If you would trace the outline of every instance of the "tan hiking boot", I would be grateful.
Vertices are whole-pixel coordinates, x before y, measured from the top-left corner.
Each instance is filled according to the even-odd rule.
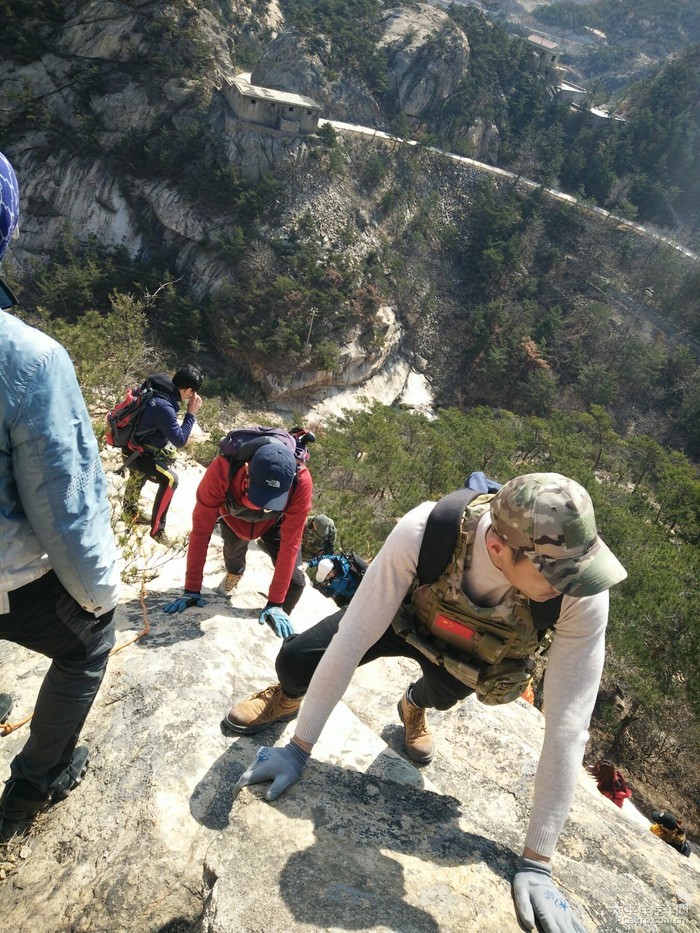
[[[173,549],[177,546],[175,541],[173,541],[163,529],[155,534],[151,535],[152,540],[164,547],[168,549]]]
[[[297,717],[303,697],[293,698],[285,694],[278,683],[233,706],[221,724],[222,730],[225,734],[241,733],[248,734],[255,733],[276,722],[287,722]]]
[[[413,761],[422,764],[426,764],[431,761],[434,756],[434,741],[426,722],[425,710],[414,705],[407,699],[407,692],[402,697],[397,706],[399,716],[404,726],[404,744],[406,752]]]
[[[241,573],[233,573],[227,572],[217,587],[217,592],[228,596],[237,586],[243,574]]]

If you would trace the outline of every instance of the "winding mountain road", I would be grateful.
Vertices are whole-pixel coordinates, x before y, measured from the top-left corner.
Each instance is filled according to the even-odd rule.
[[[618,224],[656,241],[667,245],[691,259],[698,261],[698,255],[677,241],[668,236],[602,208],[585,203],[573,196],[557,189],[551,188],[512,172],[429,145],[427,150],[479,171],[509,179],[532,189],[542,189],[549,197],[577,205],[581,209],[591,214],[597,214]],[[377,129],[333,120],[321,120],[320,124],[329,123],[336,131],[355,133],[370,136],[376,139],[411,146],[422,145],[414,140],[401,138]]]

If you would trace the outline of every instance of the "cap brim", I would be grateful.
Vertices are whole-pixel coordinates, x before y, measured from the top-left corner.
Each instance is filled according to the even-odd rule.
[[[267,487],[255,488],[251,482],[247,495],[248,499],[257,507],[274,511],[282,511],[286,505],[289,495],[289,488],[282,493],[275,491],[271,495],[271,492]]]
[[[561,593],[574,597],[594,596],[623,581],[627,576],[626,570],[599,536],[595,545],[584,555],[579,558],[567,558],[559,560],[535,560],[536,565],[547,582]]]

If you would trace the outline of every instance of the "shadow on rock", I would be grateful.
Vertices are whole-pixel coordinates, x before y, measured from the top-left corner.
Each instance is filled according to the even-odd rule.
[[[439,880],[441,869],[475,863],[487,863],[491,871],[509,883],[517,857],[510,848],[484,836],[464,831],[459,824],[461,806],[455,798],[312,760],[299,784],[274,803],[262,805],[249,797],[262,798],[267,785],[246,788],[238,800],[233,800],[233,784],[253,759],[258,742],[237,742],[213,767],[192,796],[191,809],[196,818],[212,828],[230,824],[210,849],[205,868],[205,886],[217,886],[217,896],[204,908],[228,917],[227,903],[235,904],[237,921],[245,928],[244,917],[268,907],[266,896],[242,897],[237,867],[248,862],[268,866],[268,890],[278,891],[295,923],[319,929],[338,928],[353,930],[381,927],[418,933],[438,933],[440,926],[434,915],[437,902],[451,893]],[[423,873],[426,901],[416,905],[415,888],[409,897],[402,862],[390,853],[405,855],[424,864],[414,872]],[[309,847],[304,821],[313,823],[314,841]],[[221,929],[216,922],[206,929]]]
[[[309,849],[291,854],[280,876],[280,893],[297,921],[324,927],[331,917],[333,925],[355,930],[382,925],[392,929],[429,933],[440,929],[433,915],[405,901],[404,869],[398,861],[385,854],[387,850],[422,860],[434,874],[441,868],[483,862],[509,882],[517,858],[511,849],[483,836],[466,832],[459,827],[460,803],[455,798],[316,762],[309,774],[309,785],[299,785],[297,793],[304,792],[307,816],[314,821],[315,843]]]
[[[391,723],[385,726],[382,730],[380,736],[387,746],[404,759],[409,761],[404,745],[404,733],[403,726]]]
[[[148,616],[150,627],[148,635],[136,642],[140,648],[158,648],[169,647],[179,642],[197,639],[205,636],[200,624],[217,615],[226,615],[233,619],[250,620],[250,610],[233,608],[226,597],[216,595],[205,596],[205,605],[201,607],[191,606],[181,612],[171,614],[165,613],[164,607],[183,596],[182,590],[167,590],[152,596],[147,602]],[[129,625],[120,625],[119,629],[126,628],[140,630],[143,626],[143,615],[140,600],[131,600],[122,604],[122,619],[125,613]]]
[[[199,923],[183,917],[177,917],[166,923],[150,930],[150,933],[195,933],[199,928]]]
[[[241,735],[238,740],[234,740],[228,750],[218,758],[197,784],[190,798],[190,812],[197,822],[211,830],[223,830],[230,824],[230,815],[234,797],[234,788],[238,779],[254,759],[259,748],[264,745],[276,745],[287,724],[281,723],[272,725],[252,736]]]

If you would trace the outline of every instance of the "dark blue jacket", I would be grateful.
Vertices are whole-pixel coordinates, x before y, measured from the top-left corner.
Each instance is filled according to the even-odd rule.
[[[181,395],[166,373],[157,373],[148,377],[155,394],[145,407],[139,419],[135,434],[137,439],[143,443],[146,449],[163,449],[168,443],[179,449],[186,444],[196,419],[192,413],[186,413],[181,425],[177,417],[180,409]]]
[[[314,582],[313,587],[326,596],[333,599],[340,608],[344,607],[350,602],[359,586],[361,579],[352,569],[347,558],[341,554],[326,554],[309,560],[307,566],[310,568],[317,567],[320,561],[325,558],[332,559],[337,574],[332,578],[322,583]]]

